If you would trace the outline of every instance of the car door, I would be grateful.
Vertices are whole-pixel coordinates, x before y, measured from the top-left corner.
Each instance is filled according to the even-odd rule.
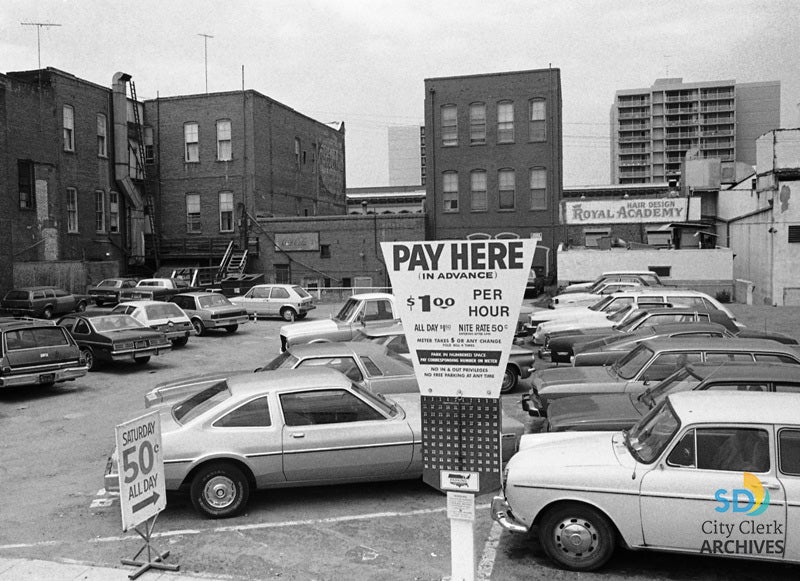
[[[288,291],[282,287],[273,287],[270,294],[268,305],[269,315],[272,316],[279,316],[281,307],[285,305],[288,301],[290,296]]]
[[[268,312],[267,305],[270,291],[269,287],[255,286],[248,291],[245,295],[236,301],[236,303],[242,305],[248,313],[251,313],[257,316],[266,316]]]
[[[778,428],[778,472],[787,500],[785,560],[795,562],[800,561],[800,428],[794,426]]]
[[[640,487],[640,508],[644,542],[648,547],[716,555],[749,556],[766,559],[783,559],[780,549],[785,542],[786,526],[785,493],[777,474],[773,426],[702,425],[689,427],[677,436],[654,467],[642,476]]]
[[[413,453],[413,435],[404,418],[397,416],[389,418],[350,391],[333,388],[279,393],[279,399],[284,420],[283,435],[283,470],[287,481],[324,483],[368,479],[390,479],[404,474],[410,466]]]

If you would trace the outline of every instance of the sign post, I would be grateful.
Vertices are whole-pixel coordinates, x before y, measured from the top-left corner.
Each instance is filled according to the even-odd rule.
[[[179,565],[164,564],[163,560],[169,555],[169,551],[162,553],[155,552],[155,559],[151,542],[152,532],[158,515],[166,506],[166,499],[160,417],[156,411],[119,425],[115,429],[118,466],[122,528],[125,533],[132,528],[144,539],[145,543],[135,555],[133,559],[122,559],[122,564],[140,567],[128,577],[135,579],[150,568],[174,571],[179,570]],[[136,560],[146,549],[147,561]],[[144,533],[139,527],[144,523]]]
[[[492,239],[381,243],[421,393],[423,481],[448,494],[448,516],[451,521],[451,566],[453,581],[473,581],[475,574],[474,535],[474,495],[500,486],[502,424],[500,390],[536,245],[533,239]]]

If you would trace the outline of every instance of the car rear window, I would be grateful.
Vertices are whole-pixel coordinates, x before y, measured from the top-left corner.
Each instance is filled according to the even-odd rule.
[[[137,328],[135,329],[147,328],[144,324],[128,315],[109,315],[107,316],[96,317],[92,318],[92,322],[96,330],[99,332]]]
[[[232,396],[231,392],[226,381],[224,380],[174,405],[172,409],[172,413],[175,420],[179,423],[184,424],[199,416]]]
[[[107,279],[102,281],[96,286],[101,287],[120,287],[123,281]]]
[[[25,349],[68,345],[69,342],[61,327],[50,327],[22,329],[6,332],[6,349],[10,351]]]
[[[178,306],[173,303],[164,303],[160,304],[148,305],[144,307],[146,314],[149,319],[161,319],[175,317],[183,317],[185,316],[182,310]]]
[[[201,308],[207,308],[215,306],[227,306],[231,304],[229,300],[223,295],[215,293],[210,293],[206,296],[202,296],[198,297],[198,302]]]
[[[312,296],[306,291],[306,290],[299,286],[293,286],[292,288],[294,292],[298,295],[303,298],[307,298]]]

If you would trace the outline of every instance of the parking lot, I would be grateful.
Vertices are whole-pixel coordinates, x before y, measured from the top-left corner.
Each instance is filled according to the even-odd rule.
[[[74,561],[121,567],[119,559],[132,557],[142,543],[136,534],[122,533],[118,499],[101,490],[106,459],[113,446],[114,426],[143,412],[143,395],[157,383],[208,372],[252,370],[273,358],[279,351],[278,328],[285,323],[276,319],[247,323],[235,335],[222,332],[191,338],[187,346],[154,358],[145,366],[126,364],[104,367],[79,380],[49,389],[19,389],[0,392],[0,477],[6,494],[0,532],[0,557]],[[170,559],[186,571],[233,579],[333,579],[442,579],[450,574],[450,532],[444,496],[418,481],[263,491],[253,495],[245,515],[232,519],[216,521],[201,519],[184,496],[171,495],[156,525],[156,548],[170,551]],[[512,536],[499,530],[489,518],[489,494],[477,497],[476,546],[479,579],[741,579],[796,579],[797,567],[704,558],[619,551],[607,568],[595,574],[574,574],[554,568],[539,549],[534,535]],[[736,315],[746,325],[800,337],[800,309],[731,305]],[[524,420],[518,401],[527,384],[524,380],[515,392],[502,396],[505,411]],[[309,318],[328,317],[339,305],[321,305]]]

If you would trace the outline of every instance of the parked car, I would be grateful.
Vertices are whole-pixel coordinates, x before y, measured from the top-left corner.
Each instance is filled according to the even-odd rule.
[[[228,298],[221,294],[212,292],[191,292],[174,295],[169,301],[179,306],[189,317],[197,335],[201,336],[206,334],[207,329],[224,328],[229,334],[237,331],[240,324],[246,323],[249,319],[248,313],[243,306],[233,304]]]
[[[334,341],[348,341],[352,339],[360,328],[366,324],[379,323],[399,318],[395,304],[395,297],[388,293],[365,293],[351,295],[334,318],[314,321],[300,322],[280,327],[281,352],[292,345],[303,343]]]
[[[89,300],[87,296],[76,295],[58,287],[46,286],[37,286],[35,287],[22,287],[8,291],[0,303],[0,307],[5,313],[14,316],[40,317],[46,319],[51,319],[55,316],[76,311],[83,312],[86,308]]]
[[[567,397],[554,400],[548,408],[548,416],[542,427],[547,431],[623,430],[630,428],[668,395],[684,391],[741,391],[771,393],[800,393],[800,377],[794,366],[759,363],[705,363],[701,364],[691,364],[677,371],[656,386],[627,394],[605,394]]]
[[[168,278],[148,278],[139,280],[135,287],[121,289],[119,293],[119,302],[142,300],[167,301],[173,296],[180,293],[193,291],[198,289],[191,287],[186,280],[179,278]]]
[[[643,286],[638,282],[603,281],[585,292],[578,292],[562,293],[555,296],[550,299],[548,306],[555,309],[562,308],[569,306],[588,306],[595,303],[605,296],[619,292],[625,291],[638,290]]]
[[[618,544],[634,550],[643,549],[800,563],[800,539],[795,534],[800,497],[797,479],[800,472],[800,395],[700,391],[671,394],[628,431],[534,434],[521,437],[520,449],[507,464],[502,492],[492,500],[491,517],[509,532],[527,534],[534,526],[545,553],[560,567],[580,571],[595,570],[608,562]]]
[[[316,308],[312,295],[298,285],[284,284],[261,284],[254,286],[243,295],[231,297],[231,303],[244,307],[250,315],[257,317],[280,317],[286,321],[293,321],[297,319],[304,319],[310,311]]]
[[[551,401],[558,398],[579,395],[610,393],[629,393],[655,382],[659,382],[689,363],[706,362],[761,362],[800,365],[800,353],[791,347],[767,340],[715,338],[691,339],[680,339],[645,340],[613,365],[601,367],[561,367],[542,370],[533,373],[531,391],[523,397],[522,408],[533,416],[544,416]]]
[[[188,338],[195,332],[194,328],[188,316],[175,304],[170,302],[141,300],[142,301],[127,301],[116,306],[112,309],[111,314],[127,314],[155,330],[164,333],[174,346],[183,346],[188,342]]]
[[[359,331],[359,335],[353,341],[366,341],[380,344],[401,355],[411,362],[411,355],[401,321],[393,321],[388,324],[366,326]],[[535,360],[535,355],[532,349],[519,345],[511,345],[508,361],[501,386],[501,393],[507,393],[513,391],[518,384],[520,379],[527,379],[534,370]]]
[[[58,325],[68,330],[79,347],[89,371],[97,369],[100,362],[132,361],[138,364],[145,364],[153,357],[169,351],[172,346],[164,333],[152,329],[132,316],[123,314],[85,314],[83,315],[67,315],[58,320]]]
[[[420,394],[377,395],[354,383],[336,370],[321,369],[283,370],[236,376],[223,380],[180,402],[156,407],[160,412],[166,489],[170,491],[187,490],[197,511],[211,519],[237,516],[246,506],[251,490],[258,489],[419,478],[422,474]],[[511,417],[503,419],[502,453],[508,459],[516,450],[522,425]],[[107,464],[105,482],[106,490],[119,490],[116,450]]]
[[[66,381],[72,381],[87,374],[87,366],[82,357],[78,346],[66,330],[41,320],[2,318],[0,322],[0,388],[36,385],[47,386]]]
[[[291,347],[264,365],[255,369],[255,373],[268,372],[280,369],[291,369],[325,367],[336,369],[353,381],[375,393],[390,394],[420,392],[411,362],[383,346],[370,343],[342,342],[329,343],[303,344]],[[253,372],[239,370],[222,372],[187,378],[158,385],[145,395],[145,408],[168,402],[175,402],[201,390],[211,384],[235,375],[251,373]]]
[[[590,282],[578,283],[568,285],[561,291],[562,293],[585,292],[592,292],[592,289],[603,283],[608,281],[613,282],[623,281],[624,282],[636,282],[644,286],[663,286],[663,282],[655,272],[645,270],[639,271],[635,270],[623,271],[609,271],[600,275]]]
[[[97,284],[88,288],[88,293],[92,298],[97,306],[101,307],[106,304],[118,304],[121,290],[131,288],[136,286],[137,280],[133,278],[109,278],[101,281]]]

